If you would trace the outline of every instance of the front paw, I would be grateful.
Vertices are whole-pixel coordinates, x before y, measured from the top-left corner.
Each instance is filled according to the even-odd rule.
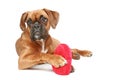
[[[57,68],[64,66],[66,63],[67,65],[67,62],[62,56],[56,55],[52,58],[51,63],[52,65]]]

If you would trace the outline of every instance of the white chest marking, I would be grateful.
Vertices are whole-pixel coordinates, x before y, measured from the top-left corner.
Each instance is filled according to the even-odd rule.
[[[45,43],[43,39],[40,40],[42,44],[42,48],[41,53],[47,53],[48,49],[45,49]]]

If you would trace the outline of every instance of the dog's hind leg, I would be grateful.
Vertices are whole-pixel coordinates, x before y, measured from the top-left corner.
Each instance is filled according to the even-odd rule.
[[[87,50],[83,50],[75,49],[71,49],[72,53],[72,58],[78,60],[80,59],[80,55],[86,57],[91,57],[92,56],[92,52]]]

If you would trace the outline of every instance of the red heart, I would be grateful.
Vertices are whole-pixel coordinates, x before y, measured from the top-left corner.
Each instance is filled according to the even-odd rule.
[[[53,66],[51,67],[53,67],[53,71],[57,74],[62,75],[68,75],[70,73],[71,69],[72,55],[71,49],[70,49],[68,45],[64,44],[61,44],[55,49],[54,54],[56,55],[60,55],[66,59],[67,63],[67,64],[62,67],[56,68]]]

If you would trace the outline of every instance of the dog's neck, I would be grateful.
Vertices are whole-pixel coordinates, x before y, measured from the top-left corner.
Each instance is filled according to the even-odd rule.
[[[47,53],[50,45],[51,45],[52,41],[50,34],[47,39],[43,40],[45,39],[42,39],[40,40],[35,42],[39,45],[40,45],[41,51],[41,53]]]

